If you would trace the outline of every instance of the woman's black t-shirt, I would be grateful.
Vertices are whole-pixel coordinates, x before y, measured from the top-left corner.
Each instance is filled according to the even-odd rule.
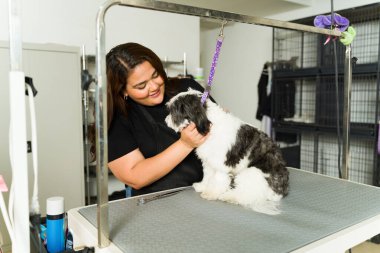
[[[165,104],[170,99],[165,95],[164,100],[160,105],[154,106],[146,106],[138,104],[131,99],[127,100],[128,105],[130,109],[127,117],[121,114],[115,115],[108,132],[108,160],[112,161],[125,155],[138,148],[144,156],[146,158],[152,157],[160,153],[172,144],[179,139],[180,135],[173,130],[166,126],[165,119],[168,114]],[[132,195],[139,195],[163,190],[192,185],[194,182],[198,182],[203,178],[202,164],[193,151],[179,164],[173,170],[163,177],[149,185],[138,190],[132,189]],[[203,89],[198,83],[191,79],[181,79],[178,92],[185,91],[189,88],[191,88],[203,91]]]

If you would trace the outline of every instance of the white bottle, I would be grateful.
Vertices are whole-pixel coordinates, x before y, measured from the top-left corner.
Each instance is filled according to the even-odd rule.
[[[204,72],[203,68],[198,67],[197,69],[196,67],[196,73],[194,77],[195,81],[197,81],[201,86],[205,88],[205,84],[206,86],[204,79]]]

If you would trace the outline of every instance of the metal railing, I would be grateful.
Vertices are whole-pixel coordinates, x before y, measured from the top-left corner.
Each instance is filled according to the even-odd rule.
[[[105,14],[110,7],[116,5],[145,9],[188,15],[224,21],[229,21],[281,28],[341,37],[341,32],[336,30],[330,30],[294,23],[244,15],[214,10],[160,1],[148,0],[110,0],[101,5],[98,12],[96,22],[96,55],[97,83],[95,97],[95,113],[97,169],[98,209],[98,244],[100,248],[105,247],[109,245],[108,202],[108,150],[107,127],[107,86],[105,56]],[[349,129],[349,124],[343,123],[343,135],[348,137]],[[350,104],[350,98],[349,94],[345,94],[345,98],[349,99],[344,102]],[[352,78],[345,78],[345,87],[351,87],[351,84],[346,86],[346,81],[350,82]],[[351,58],[346,58],[345,64],[351,65]],[[343,151],[349,152],[348,148],[343,147]],[[348,159],[348,153],[343,157]],[[346,145],[348,140],[342,142]],[[350,73],[348,68],[346,74]],[[348,169],[343,171],[347,171],[346,175],[348,175]],[[349,91],[345,88],[345,93]],[[344,163],[347,167],[347,162]]]

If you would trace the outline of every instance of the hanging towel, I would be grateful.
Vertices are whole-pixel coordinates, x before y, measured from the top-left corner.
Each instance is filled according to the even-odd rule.
[[[262,119],[264,115],[271,116],[271,98],[270,91],[268,95],[268,85],[269,81],[268,66],[269,65],[265,64],[262,71],[259,81],[258,86],[258,105],[256,115],[256,119],[261,120],[263,120]]]

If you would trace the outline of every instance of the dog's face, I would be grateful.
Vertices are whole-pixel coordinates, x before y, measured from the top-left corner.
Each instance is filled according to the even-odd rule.
[[[182,92],[178,94],[169,101],[166,105],[168,109],[169,113],[165,120],[166,124],[177,132],[181,131],[185,127],[191,122],[194,122],[199,133],[205,135],[209,132],[210,124],[211,123],[208,119],[206,113],[207,108],[206,104],[202,105],[201,100],[202,93],[198,91],[190,89],[186,92]]]

